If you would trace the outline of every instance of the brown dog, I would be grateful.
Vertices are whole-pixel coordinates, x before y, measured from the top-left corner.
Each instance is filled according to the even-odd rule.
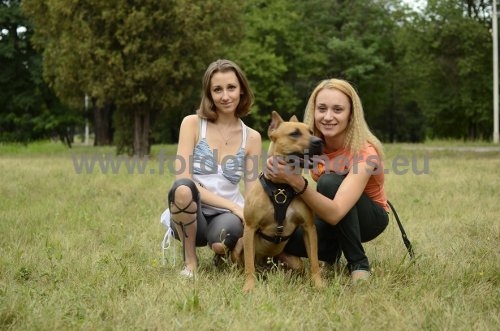
[[[274,257],[283,251],[287,241],[299,225],[304,229],[304,239],[310,262],[312,280],[317,289],[324,286],[320,274],[317,250],[317,235],[312,213],[308,207],[289,185],[272,183],[261,174],[260,183],[255,184],[246,196],[244,208],[245,225],[243,239],[243,249],[246,279],[243,290],[249,292],[255,287],[255,262],[260,263],[268,257]],[[302,167],[305,159],[316,154],[321,154],[322,144],[320,139],[312,135],[306,124],[299,122],[294,115],[289,122],[285,122],[278,113],[273,111],[271,123],[268,130],[268,135],[271,140],[269,148],[269,156],[288,158],[289,161],[295,157],[294,161],[299,160]]]

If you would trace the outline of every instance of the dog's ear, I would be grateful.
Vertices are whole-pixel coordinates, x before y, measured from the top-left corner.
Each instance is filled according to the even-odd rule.
[[[273,131],[279,127],[279,126],[283,121],[283,120],[279,114],[275,111],[272,111],[271,122],[268,128],[268,136],[270,136]]]
[[[299,122],[299,121],[295,115],[293,115],[290,119],[289,121],[292,122]]]

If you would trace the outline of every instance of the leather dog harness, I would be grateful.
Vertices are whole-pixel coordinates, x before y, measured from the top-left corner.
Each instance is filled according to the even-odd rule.
[[[283,236],[284,225],[283,224],[286,216],[286,212],[290,204],[296,196],[297,196],[304,192],[296,193],[290,185],[274,183],[264,177],[263,172],[259,176],[259,180],[265,191],[272,203],[274,208],[274,218],[277,223],[276,228],[276,234],[273,236],[269,236],[263,233],[259,228],[256,233],[264,239],[273,243],[278,244],[287,240],[291,237],[293,233],[287,236]]]

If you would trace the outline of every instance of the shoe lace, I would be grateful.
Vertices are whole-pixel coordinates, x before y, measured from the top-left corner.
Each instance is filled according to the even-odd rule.
[[[170,255],[174,254],[173,255],[173,265],[175,265],[177,252],[176,251],[176,245],[172,245],[171,241],[174,236],[174,233],[172,228],[170,224],[171,214],[169,210],[167,210],[162,216],[160,220],[160,223],[164,225],[166,227],[166,231],[161,244],[162,256],[162,264],[165,265],[166,263],[166,251],[171,249],[171,245],[173,250]],[[165,213],[169,213],[169,217],[166,216]]]
[[[162,262],[164,266],[166,263],[166,250],[169,250],[171,247],[171,239],[174,235],[172,228],[168,227],[165,234],[161,244],[162,254]],[[175,265],[176,261],[176,248],[174,244],[173,246],[173,250],[170,255],[173,255],[173,265]]]

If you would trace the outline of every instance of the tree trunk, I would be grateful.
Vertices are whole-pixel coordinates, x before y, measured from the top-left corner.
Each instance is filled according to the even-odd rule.
[[[468,140],[473,141],[475,141],[477,138],[477,131],[476,124],[471,122],[468,126]]]
[[[97,146],[107,145],[111,145],[113,141],[112,120],[112,114],[115,106],[111,103],[107,103],[102,107],[93,106],[94,128],[95,138],[94,145]]]
[[[148,111],[142,113],[138,111],[135,111],[134,116],[134,140],[133,144],[134,148],[134,156],[137,156],[141,158],[149,154],[150,150],[149,142],[150,120],[150,112]]]
[[[395,117],[395,100],[394,85],[395,84],[391,83],[391,92],[390,105],[388,111],[387,122],[389,138],[389,142],[394,143],[396,138]]]

